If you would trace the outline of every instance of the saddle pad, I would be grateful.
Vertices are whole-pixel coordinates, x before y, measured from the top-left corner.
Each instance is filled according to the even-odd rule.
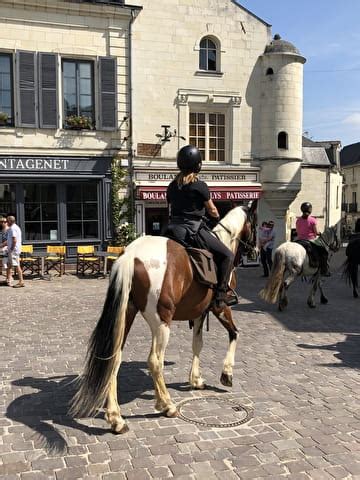
[[[217,281],[216,266],[211,253],[206,250],[202,249],[192,248],[187,248],[186,250],[189,256],[193,269],[194,275],[199,282],[208,286],[212,287],[217,285]]]
[[[308,240],[297,240],[294,242],[299,244],[305,249],[309,259],[309,266],[312,268],[318,268],[319,266],[319,254],[317,246],[312,241]]]

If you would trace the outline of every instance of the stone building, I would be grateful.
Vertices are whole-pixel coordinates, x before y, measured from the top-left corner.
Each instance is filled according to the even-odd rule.
[[[24,241],[40,247],[50,243],[68,245],[68,253],[73,254],[75,245],[83,243],[102,244],[112,237],[110,207],[111,167],[112,157],[122,152],[127,156],[127,145],[124,139],[128,131],[128,74],[129,28],[141,7],[124,6],[122,2],[86,2],[63,0],[2,0],[0,4],[0,213],[14,213],[24,233]]]
[[[166,186],[176,173],[175,157],[178,148],[189,143],[199,146],[204,158],[201,176],[209,184],[214,201],[223,214],[233,205],[246,203],[253,198],[260,198],[259,215],[274,218],[280,240],[291,234],[286,231],[286,211],[301,188],[303,82],[303,65],[305,60],[295,46],[276,35],[272,40],[270,25],[232,0],[172,0],[145,0],[141,2],[143,9],[133,25],[131,58],[132,74],[132,174],[136,197],[136,223],[138,231],[158,235],[167,220],[165,193]]]
[[[343,148],[340,153],[341,167],[344,174],[344,184],[342,206],[344,230],[349,231],[353,230],[357,219],[360,218],[360,207],[359,203],[360,195],[360,143],[357,143],[348,145]]]
[[[340,151],[341,143],[338,141],[319,142],[303,137],[303,148],[301,172],[302,182],[301,190],[295,199],[290,205],[287,215],[288,228],[295,229],[296,218],[301,215],[300,205],[305,201],[309,201],[313,206],[312,214],[318,219],[318,229],[321,233],[326,227],[333,226],[337,226],[340,234],[341,214],[341,205],[343,177],[341,173],[340,162]]]
[[[117,156],[128,173],[129,191],[119,193],[127,199],[138,233],[159,234],[167,222],[166,187],[176,173],[176,153],[181,146],[191,142],[199,147],[204,159],[201,175],[209,184],[212,197],[222,214],[236,204],[247,204],[250,200],[259,199],[258,219],[275,219],[278,242],[290,237],[292,205],[301,189],[305,170],[302,166],[303,57],[294,45],[271,32],[271,26],[233,0],[142,0],[111,0],[2,0],[0,7],[0,94],[0,213],[14,211],[25,234],[25,241],[41,245],[51,242],[67,244],[70,249],[83,241],[100,245],[109,241],[112,235],[110,210],[111,160]],[[8,115],[5,124],[1,125],[1,111]]]

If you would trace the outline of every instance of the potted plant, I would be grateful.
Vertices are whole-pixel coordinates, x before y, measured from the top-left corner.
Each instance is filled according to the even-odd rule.
[[[93,127],[93,123],[91,118],[84,115],[69,115],[68,117],[67,115],[65,122],[66,122],[66,126],[71,129],[80,130],[84,129],[91,130]]]
[[[5,112],[0,111],[0,126],[8,125],[7,124],[7,120],[8,122],[9,115]]]

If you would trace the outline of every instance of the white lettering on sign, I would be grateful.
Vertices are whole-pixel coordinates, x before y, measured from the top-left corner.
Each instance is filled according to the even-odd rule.
[[[140,194],[140,198],[144,200],[166,200],[166,192],[159,191],[155,191],[151,192],[141,191]]]
[[[210,191],[210,195],[212,200],[250,200],[257,199],[261,196],[259,191]],[[139,190],[139,198],[146,201],[166,201],[166,191],[147,191]]]
[[[238,172],[216,173],[205,173],[203,172],[199,174],[199,178],[204,181],[209,182],[233,182],[237,183],[242,182],[257,182],[258,180],[257,173],[253,172]],[[158,181],[170,181],[174,179],[177,173],[157,172],[135,172],[135,180],[140,181],[147,181],[151,182]]]
[[[0,159],[0,170],[67,170],[69,165],[69,159],[53,158],[23,158],[25,159],[17,158],[8,158],[6,159]]]

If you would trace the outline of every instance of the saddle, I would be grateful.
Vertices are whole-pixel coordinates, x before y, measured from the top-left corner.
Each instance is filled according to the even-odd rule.
[[[321,257],[324,255],[328,256],[326,250],[316,244],[310,240],[297,240],[294,242],[299,244],[305,249],[309,259],[309,266],[312,268],[319,268],[321,265]]]
[[[186,250],[189,256],[193,270],[194,275],[198,282],[206,285],[206,286],[214,288],[217,284],[217,278],[216,267],[215,263],[213,259],[213,255],[207,250],[190,247],[189,246]]]

